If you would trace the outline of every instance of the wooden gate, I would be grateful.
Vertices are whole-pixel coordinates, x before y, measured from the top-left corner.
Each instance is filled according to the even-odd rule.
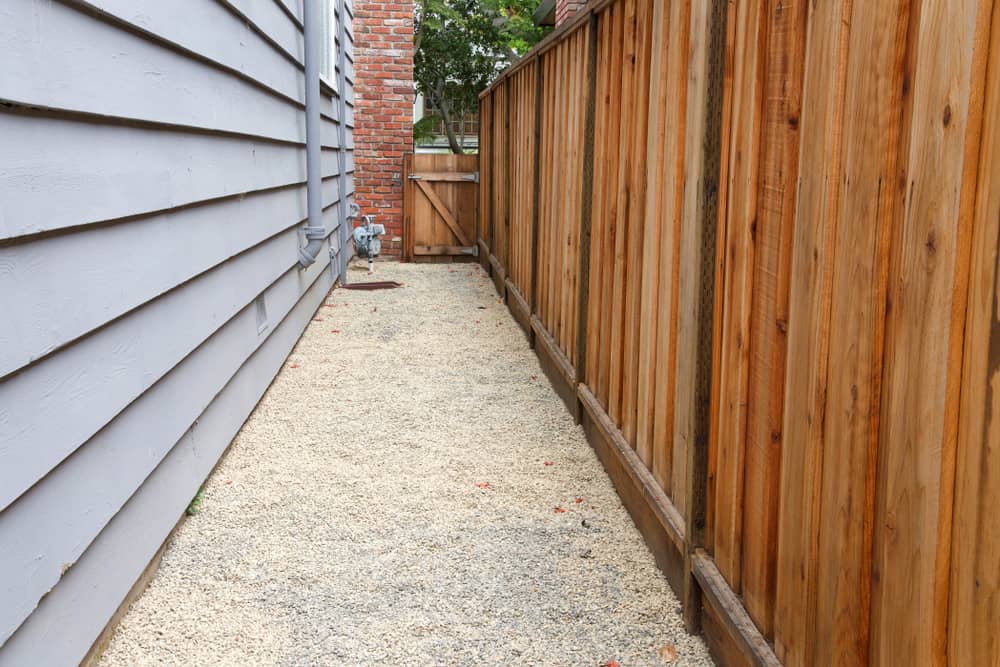
[[[474,257],[477,253],[476,242],[476,226],[478,195],[478,155],[415,154],[406,156],[404,166],[404,214],[403,257],[405,261],[445,261]]]

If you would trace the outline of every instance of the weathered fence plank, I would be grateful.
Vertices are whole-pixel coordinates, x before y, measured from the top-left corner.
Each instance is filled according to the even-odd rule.
[[[687,627],[704,631],[710,647],[723,664],[990,664],[1000,662],[1000,644],[992,630],[1000,620],[1000,578],[995,567],[1000,535],[989,512],[1000,500],[1000,427],[993,414],[1000,411],[1000,169],[1000,12],[990,0],[861,2],[786,0],[595,0],[483,93],[485,190],[480,246],[489,248],[512,311],[531,311],[530,326],[544,368],[591,441],[667,578],[682,596]],[[496,124],[510,122],[510,135],[501,146]]]

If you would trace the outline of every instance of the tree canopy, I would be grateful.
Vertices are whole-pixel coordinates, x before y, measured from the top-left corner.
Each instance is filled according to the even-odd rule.
[[[423,95],[446,129],[451,150],[461,154],[462,148],[454,132],[453,121],[459,120],[477,107],[479,93],[504,69],[541,39],[545,31],[533,23],[533,14],[540,0],[418,0],[416,4],[414,39],[414,75],[417,91]]]

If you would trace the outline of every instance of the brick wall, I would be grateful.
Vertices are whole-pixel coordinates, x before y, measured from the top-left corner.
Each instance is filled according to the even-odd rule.
[[[364,214],[375,213],[376,221],[387,226],[382,248],[384,256],[399,257],[401,253],[403,184],[401,179],[403,155],[412,151],[412,132],[414,93],[412,59],[413,55],[413,0],[354,0],[355,73],[355,173],[356,199]]]
[[[556,5],[556,9],[555,26],[557,27],[570,18],[580,9],[585,5],[586,0],[557,0]]]

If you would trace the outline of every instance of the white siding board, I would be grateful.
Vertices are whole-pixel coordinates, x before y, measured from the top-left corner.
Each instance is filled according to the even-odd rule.
[[[296,18],[299,24],[301,25],[303,21],[303,8],[301,0],[274,0],[283,4]]]
[[[73,345],[42,360],[0,383],[0,509],[4,508],[95,433],[206,338],[297,261],[297,253],[301,243],[299,229],[292,228],[118,320]]]
[[[296,268],[304,203],[304,135],[301,0],[21,0],[0,5],[0,130],[0,300],[6,317],[0,319],[0,647],[0,664],[77,664],[104,627],[276,373],[337,275],[339,248],[340,192],[354,193],[351,84],[343,91],[348,108],[342,120],[339,96],[322,89],[323,216],[328,235],[315,264],[303,271]],[[254,301],[263,290],[271,323],[259,334]],[[344,154],[339,149],[340,120],[348,131]]]
[[[140,575],[261,396],[289,353],[331,284],[329,273],[324,271],[286,319],[234,377],[131,499],[41,602],[35,611],[0,650],[0,666],[76,664],[80,661]]]
[[[195,0],[87,0],[87,4],[128,24],[242,74],[304,106],[304,73],[301,67],[277,51],[242,19],[235,13],[219,3]]]
[[[139,128],[0,112],[0,136],[18,137],[18,141],[6,142],[0,162],[0,240],[185,206],[206,200],[306,182],[305,155],[302,149],[293,145],[224,136]],[[324,173],[335,174],[338,168],[335,153],[322,151]]]
[[[217,0],[232,8],[268,37],[289,57],[299,63],[303,63],[304,45],[304,37],[301,30],[278,5],[274,0]]]
[[[47,0],[19,0],[30,4],[32,11],[16,11],[0,20],[0,41],[7,57],[20,66],[0,68],[0,97],[19,104],[264,137],[284,141],[305,142],[304,117],[293,104],[246,81],[129,32],[60,3]]]
[[[0,379],[39,358],[290,227],[306,220],[305,186],[287,187],[107,226],[98,226],[70,235],[47,237],[28,243],[0,248],[0,290],[5,308],[19,317],[0,318]],[[324,204],[330,204],[337,200],[337,180],[333,177],[324,183]],[[289,263],[297,257],[291,255],[284,258]]]
[[[0,559],[0,588],[5,604],[0,607],[0,646],[10,636],[110,520],[262,342],[295,306],[303,291],[302,284],[310,285],[327,266],[319,261],[303,272],[293,267],[263,292],[271,326],[259,335],[249,335],[257,329],[255,307],[250,303],[76,452],[57,467],[0,516]],[[163,406],[170,406],[170,416],[164,415]]]

